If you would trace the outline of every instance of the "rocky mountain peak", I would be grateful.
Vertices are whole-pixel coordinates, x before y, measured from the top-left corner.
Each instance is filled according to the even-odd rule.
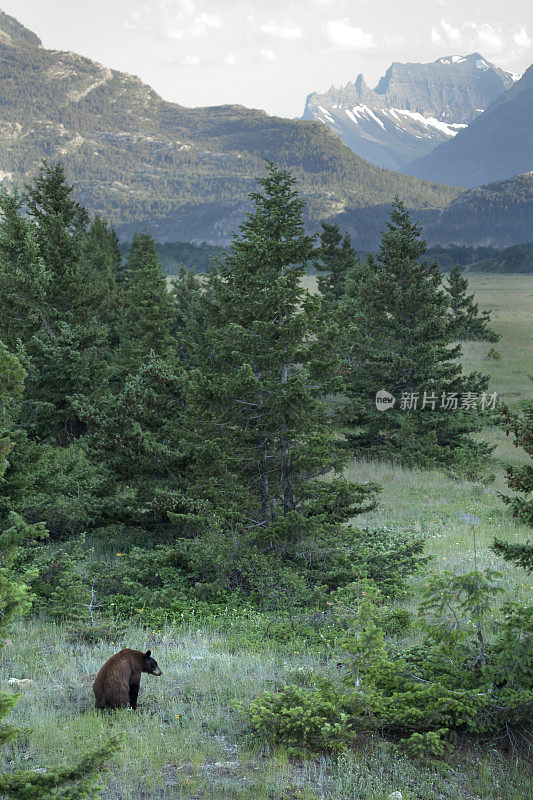
[[[401,170],[408,161],[426,154],[442,142],[453,137],[476,118],[497,98],[513,85],[516,77],[491,63],[476,52],[466,55],[444,56],[431,63],[412,63],[392,62],[373,90],[368,87],[362,74],[341,88],[331,87],[325,94],[313,93],[308,96],[303,118],[320,120],[334,131],[354,152],[380,166]]]
[[[24,26],[13,17],[0,10],[0,43],[11,45],[16,44],[23,44],[38,47],[42,46],[42,43],[38,36]]]

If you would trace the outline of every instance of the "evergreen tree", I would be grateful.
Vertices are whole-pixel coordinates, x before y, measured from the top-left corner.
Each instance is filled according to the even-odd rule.
[[[18,408],[20,401],[26,373],[19,361],[0,340],[0,521],[10,512],[18,509],[32,483],[32,473],[39,456],[34,445],[28,442],[27,436],[13,422],[18,416]]]
[[[102,217],[96,216],[83,237],[82,244],[82,256],[86,280],[98,297],[98,316],[100,323],[109,325],[112,332],[117,327],[118,299],[117,281],[122,269],[122,259],[116,232]]]
[[[3,191],[0,195],[0,210],[2,217],[0,224],[0,338],[13,352],[16,348],[18,340],[26,343],[42,326],[50,330],[52,313],[48,303],[50,292],[51,273],[46,267],[39,250],[35,228],[23,213],[24,198],[16,192],[11,195]]]
[[[103,465],[114,477],[115,491],[109,493],[105,507],[106,517],[138,526],[152,533],[163,533],[170,525],[167,512],[179,513],[195,508],[188,495],[191,481],[190,459],[184,444],[183,421],[184,394],[183,387],[183,371],[173,352],[163,358],[150,352],[136,374],[130,375],[118,393],[108,392],[101,396],[80,402],[79,412],[82,419],[90,424],[90,432],[84,441],[90,458],[98,465]]]
[[[343,238],[337,225],[321,222],[322,230],[320,234],[321,243],[319,248],[314,251],[313,265],[319,273],[323,273],[318,276],[318,287],[327,304],[338,302],[344,294],[346,277],[349,271],[359,264],[356,254],[351,245],[350,235],[346,234]]]
[[[172,333],[175,338],[181,362],[192,364],[195,345],[201,341],[207,323],[206,318],[206,305],[203,299],[204,291],[200,280],[193,272],[181,267],[177,278],[171,281],[171,294],[173,309]]]
[[[483,340],[491,342],[496,342],[502,337],[489,327],[490,317],[490,311],[483,311],[480,316],[478,306],[474,301],[474,294],[467,295],[468,285],[468,280],[462,276],[460,267],[456,265],[451,267],[448,277],[448,286],[444,285],[450,297],[450,324],[454,337],[459,340]]]
[[[51,276],[51,282],[49,287],[51,306],[56,312],[55,318],[66,322],[87,306],[87,287],[84,281],[79,281],[82,276],[81,263],[81,246],[87,215],[86,211],[72,200],[72,187],[67,184],[63,168],[59,162],[52,166],[44,161],[32,185],[27,185],[25,199],[29,218],[32,222],[39,248],[39,253]]]
[[[521,466],[507,465],[507,482],[509,489],[517,493],[511,496],[500,494],[504,502],[511,508],[513,516],[533,528],[533,465],[531,461],[533,454],[533,403],[529,401],[521,412],[513,413],[506,407],[502,409],[502,422],[507,434],[513,433],[516,447],[521,447],[530,457],[530,462]],[[531,572],[533,568],[533,543],[528,542],[515,544],[496,540],[493,547],[503,558],[516,564]]]
[[[203,345],[196,354],[200,368],[188,374],[185,412],[196,476],[195,488],[200,497],[207,498],[219,519],[213,551],[221,551],[225,537],[233,556],[224,551],[224,564],[216,564],[221,573],[228,570],[235,576],[237,558],[269,557],[323,564],[339,535],[338,524],[357,512],[374,493],[375,486],[361,487],[336,479],[326,485],[313,479],[344,464],[323,397],[338,384],[334,325],[327,325],[320,311],[320,297],[310,295],[301,285],[314,240],[306,235],[302,217],[303,203],[295,189],[291,175],[268,164],[267,175],[259,180],[262,191],[252,193],[253,208],[233,239],[229,253],[212,269],[207,286],[207,325]],[[248,575],[245,586],[253,579]]]
[[[133,373],[137,371],[143,360],[152,350],[157,354],[163,354],[172,341],[171,332],[173,314],[172,301],[166,285],[166,280],[162,272],[154,240],[147,232],[134,235],[126,260],[119,331],[121,350],[120,354],[121,366],[123,374]]]
[[[86,213],[71,198],[71,188],[66,183],[61,165],[51,166],[44,162],[33,186],[28,187],[25,198],[3,196],[0,201],[3,214],[0,230],[0,335],[11,349],[16,348],[28,374],[21,423],[37,439],[50,439],[65,444],[83,433],[85,429],[76,416],[72,403],[72,396],[92,393],[105,382],[108,371],[108,329],[102,322],[102,310],[107,300],[107,288],[94,268],[87,269],[83,257],[83,243],[86,227]]]
[[[485,445],[475,443],[469,435],[480,428],[483,418],[478,406],[490,404],[485,394],[489,379],[477,373],[463,377],[459,360],[460,346],[451,346],[453,339],[448,322],[449,300],[441,285],[440,269],[423,258],[426,246],[420,236],[421,230],[400,201],[396,199],[376,258],[369,256],[363,281],[348,281],[342,312],[351,319],[353,338],[346,378],[346,393],[350,401],[343,414],[347,447],[360,455],[394,458],[408,464],[438,465],[463,463],[474,469],[488,449]],[[381,389],[395,397],[395,405],[385,410],[377,407],[376,395]]]

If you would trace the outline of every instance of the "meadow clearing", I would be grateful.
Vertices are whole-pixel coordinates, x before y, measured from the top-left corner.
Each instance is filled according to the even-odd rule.
[[[403,800],[532,800],[532,773],[523,759],[459,744],[449,759],[438,767],[424,766],[399,755],[389,743],[367,736],[351,750],[334,759],[324,756],[302,761],[289,759],[283,751],[272,752],[266,743],[247,731],[233,702],[246,702],[264,689],[308,681],[315,670],[334,671],[335,652],[309,644],[296,632],[284,642],[269,639],[264,618],[221,606],[218,620],[158,628],[142,626],[142,615],[93,642],[63,624],[28,618],[16,625],[0,655],[0,689],[7,690],[9,677],[28,678],[34,683],[24,690],[10,721],[24,732],[7,751],[12,766],[41,768],[50,763],[74,761],[87,747],[104,741],[111,730],[125,732],[123,749],[113,764],[102,797],[106,800],[225,800],[245,798],[266,800],[386,800],[392,792],[401,792]],[[488,548],[495,536],[521,542],[528,537],[528,528],[515,522],[497,494],[505,488],[503,462],[523,458],[500,429],[492,428],[484,436],[497,446],[486,467],[487,479],[471,483],[436,471],[407,469],[383,462],[353,461],[346,473],[356,481],[377,481],[384,487],[377,510],[357,518],[357,525],[386,525],[396,530],[417,531],[426,536],[426,553],[435,556],[427,569],[472,570],[475,546],[471,527],[463,521],[462,513],[476,516],[477,565],[502,570],[501,584],[506,594],[531,602],[532,577],[495,556]],[[481,341],[463,345],[465,369],[491,373],[491,390],[514,407],[530,394],[531,350],[531,320],[527,318],[533,303],[533,280],[529,276],[472,274],[468,279],[481,309],[492,309],[492,326],[504,336],[495,346]],[[102,716],[94,711],[91,684],[98,669],[111,654],[122,647],[151,648],[163,672],[163,677],[142,676],[138,712],[122,711]],[[486,358],[491,346],[501,354],[500,359]],[[305,280],[312,289],[317,283],[311,276]]]

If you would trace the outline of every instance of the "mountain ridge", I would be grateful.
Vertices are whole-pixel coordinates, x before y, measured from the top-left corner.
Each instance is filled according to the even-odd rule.
[[[0,9],[0,40],[8,41],[13,44],[18,43],[38,47],[42,47],[42,42],[38,36],[23,25],[15,18],[9,15]]]
[[[488,105],[513,84],[514,76],[491,63],[476,52],[465,56],[446,56],[429,63],[393,62],[373,90],[367,87],[363,74],[339,89],[333,86],[324,94],[312,93],[307,97],[303,119],[316,119],[329,127],[357,154],[373,163],[387,168],[402,169],[405,164],[429,152],[438,144],[454,136],[485,110]]]
[[[227,244],[249,207],[248,193],[256,187],[255,178],[264,172],[265,158],[292,172],[306,202],[308,228],[315,231],[321,219],[333,216],[343,209],[390,202],[399,193],[411,208],[442,207],[458,193],[454,187],[440,186],[376,167],[355,156],[332,132],[315,122],[270,117],[263,111],[232,105],[192,109],[163,100],[153,89],[135,76],[110,69],[76,53],[48,50],[40,46],[21,46],[8,34],[0,40],[0,176],[7,187],[24,183],[33,177],[42,159],[62,160],[78,200],[92,212],[107,216],[125,239],[137,228],[145,226],[160,240],[192,240]]]

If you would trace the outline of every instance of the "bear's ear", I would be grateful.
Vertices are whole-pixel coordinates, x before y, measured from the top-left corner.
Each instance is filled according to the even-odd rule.
[[[151,655],[151,650],[147,650],[145,654],[144,653],[145,657],[150,657]]]

